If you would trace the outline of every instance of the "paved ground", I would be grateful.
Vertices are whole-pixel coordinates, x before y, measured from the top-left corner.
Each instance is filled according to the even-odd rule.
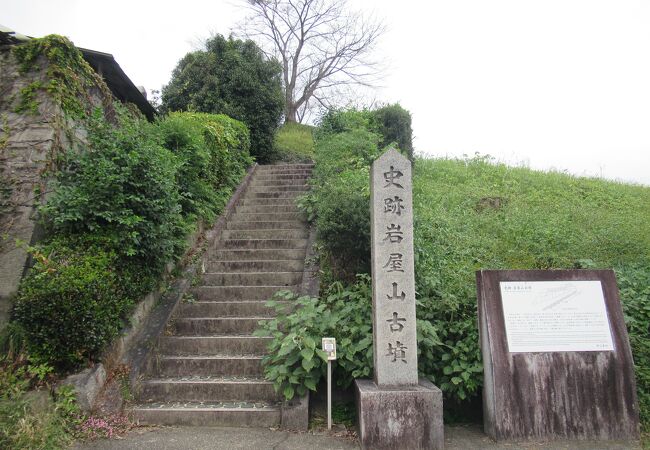
[[[346,433],[299,433],[257,428],[252,429],[216,427],[159,427],[136,429],[121,439],[101,440],[75,445],[74,450],[192,450],[242,450],[246,449],[263,450],[344,450],[359,449],[358,443],[354,438],[346,437]],[[557,450],[561,449],[592,450],[608,450],[637,449],[641,447],[635,442],[574,442],[532,443],[518,444],[514,443],[502,444],[495,443],[485,436],[478,425],[445,427],[446,448],[452,450],[469,450],[478,449],[495,450],[499,449],[516,450]]]

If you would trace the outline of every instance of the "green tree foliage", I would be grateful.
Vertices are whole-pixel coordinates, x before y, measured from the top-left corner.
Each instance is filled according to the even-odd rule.
[[[277,61],[267,59],[254,42],[249,40],[244,41],[217,35],[207,41],[205,49],[189,53],[180,60],[172,75],[171,82],[162,89],[162,111],[192,111],[225,114],[245,123],[250,131],[251,153],[260,162],[269,161],[273,156],[273,136],[281,120],[283,108],[283,97],[281,83],[281,67]]]
[[[393,143],[407,155],[410,160],[413,160],[412,130],[411,123],[411,114],[398,104],[393,104],[382,107],[374,111],[374,114],[378,123],[379,132],[383,138],[381,144],[382,148]]]

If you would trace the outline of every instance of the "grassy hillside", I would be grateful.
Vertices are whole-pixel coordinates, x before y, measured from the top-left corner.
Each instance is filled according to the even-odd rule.
[[[276,133],[275,140],[276,151],[280,160],[290,162],[304,162],[313,160],[314,156],[314,146],[313,133],[314,127],[307,125],[296,123],[290,123],[282,126]]]
[[[491,269],[574,268],[579,267],[612,268],[616,270],[634,354],[642,417],[646,425],[650,419],[650,339],[647,332],[650,321],[650,188],[595,179],[579,178],[557,173],[547,173],[493,164],[479,157],[472,160],[416,160],[414,176],[416,275],[419,305],[417,317],[432,321],[442,341],[452,346],[441,356],[452,362],[428,368],[438,383],[446,385],[449,394],[468,383],[466,391],[472,392],[471,376],[461,365],[471,365],[478,357],[478,337],[476,323],[476,302],[475,271],[482,268]],[[451,381],[455,376],[464,380],[456,385]]]

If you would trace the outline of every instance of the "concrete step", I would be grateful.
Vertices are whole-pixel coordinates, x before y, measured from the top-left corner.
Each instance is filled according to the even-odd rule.
[[[263,378],[243,377],[205,377],[193,376],[191,377],[176,377],[144,380],[141,385],[142,390],[139,396],[139,401],[149,402],[172,401],[206,402],[231,401],[277,401],[281,399],[275,392],[272,382],[267,381]]]
[[[264,175],[274,174],[297,173],[305,173],[311,175],[314,167],[304,166],[306,167],[280,167],[258,168],[255,172],[255,176]]]
[[[294,174],[288,173],[283,174],[259,175],[255,176],[252,181],[258,182],[273,181],[298,181],[304,183],[311,178],[311,174],[304,173]]]
[[[302,281],[303,271],[294,271],[292,272],[236,272],[232,273],[228,272],[204,273],[201,278],[201,285],[206,286],[266,286],[271,284],[276,285],[288,286],[298,284]]]
[[[259,323],[270,319],[267,317],[223,317],[219,318],[209,317],[196,317],[190,318],[176,317],[170,325],[173,334],[186,335],[227,334],[252,334],[260,327]]]
[[[273,338],[267,337],[260,337],[249,335],[231,336],[233,335],[213,335],[211,336],[162,336],[159,340],[159,347],[160,353],[170,356],[188,356],[186,355],[202,356],[218,354],[223,355],[263,355],[267,353],[267,347]]]
[[[259,230],[226,230],[222,231],[221,238],[222,240],[237,239],[308,239],[308,230],[304,229],[292,229],[286,230],[276,229],[266,230],[263,229]]]
[[[294,248],[292,249],[239,249],[221,250],[223,249],[208,250],[208,256],[209,262],[216,261],[240,261],[263,260],[267,261],[274,260],[304,259],[306,254],[306,248]]]
[[[296,197],[286,198],[258,198],[252,197],[248,198],[244,196],[239,202],[238,205],[243,206],[268,206],[272,205],[289,206],[296,206]]]
[[[280,426],[281,412],[279,404],[266,402],[223,402],[213,403],[197,402],[193,403],[185,402],[167,402],[165,403],[154,403],[138,405],[131,410],[135,420],[142,424],[149,424],[191,426],[218,426],[241,427],[258,427],[267,428]]]
[[[219,376],[230,377],[234,376],[261,377],[264,373],[264,368],[262,365],[262,355],[213,355],[196,355],[182,356],[165,355],[159,356],[157,361],[155,361],[155,368],[154,372],[156,377],[181,377],[204,376]]]
[[[249,185],[250,187],[271,186],[311,186],[308,182],[308,178],[279,179],[274,179],[271,177],[264,177],[267,179],[260,179],[256,178],[252,179]]]
[[[215,317],[272,317],[276,314],[274,308],[266,306],[266,300],[250,300],[246,301],[216,302],[204,302],[184,303],[178,306],[176,313],[176,317],[185,318]],[[283,302],[290,306],[290,302]]]
[[[264,171],[282,169],[311,169],[316,165],[313,163],[297,163],[295,164],[275,164],[261,165],[257,167],[257,170]]]
[[[307,243],[307,239],[223,239],[225,240],[220,240],[215,243],[215,248],[227,250],[228,249],[281,249],[306,248]],[[273,229],[271,228],[263,228],[266,230]],[[260,222],[252,222],[256,224]]]
[[[305,229],[305,225],[303,221],[263,221],[241,222],[236,222],[228,221],[226,225],[227,229],[232,230],[270,229]]]
[[[237,212],[231,216],[229,220],[235,222],[265,221],[289,221],[296,220],[301,221],[305,219],[305,214],[298,212],[282,212],[260,213],[245,213]]]
[[[243,199],[254,199],[273,198],[277,198],[294,199],[304,193],[301,191],[292,191],[272,192],[257,190],[249,189],[244,193]]]
[[[270,285],[268,286],[198,286],[191,288],[190,292],[197,301],[223,301],[246,300],[263,300],[270,299],[274,293],[280,290],[288,290],[292,292],[298,292],[299,285],[293,286]]]
[[[288,260],[270,260],[266,261],[262,260],[242,261],[215,261],[207,263],[206,268],[208,272],[224,272],[228,271],[233,272],[285,272],[302,271],[304,267],[304,259],[292,259]]]
[[[293,201],[289,204],[283,205],[278,204],[260,205],[241,205],[236,207],[236,213],[273,213],[277,212],[281,213],[286,212],[293,213],[301,211]]]
[[[253,192],[305,192],[311,190],[309,185],[267,185],[252,185],[248,188]]]

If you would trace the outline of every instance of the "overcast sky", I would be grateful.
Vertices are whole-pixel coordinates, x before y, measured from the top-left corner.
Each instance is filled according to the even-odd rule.
[[[426,154],[456,156],[478,152],[511,164],[650,184],[650,0],[431,0],[425,1],[351,0],[352,5],[383,18],[389,29],[378,47],[378,57],[387,63],[386,75],[375,99],[400,104],[412,112],[416,151]],[[236,0],[185,1],[0,0],[0,24],[36,38],[51,33],[67,35],[78,46],[111,53],[136,85],[143,85],[149,90],[167,83],[177,61],[213,32],[227,35],[244,15]]]

